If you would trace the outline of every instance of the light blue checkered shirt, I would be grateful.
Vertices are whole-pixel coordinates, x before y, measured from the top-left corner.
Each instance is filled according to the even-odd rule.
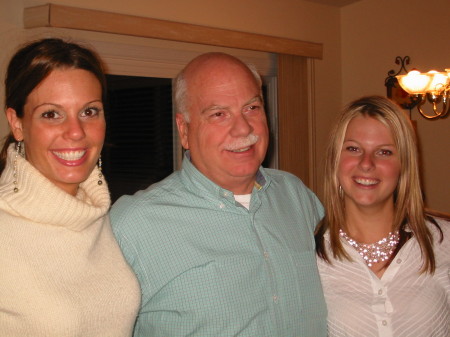
[[[306,188],[298,178],[286,172],[260,168],[252,194],[249,210],[234,201],[233,194],[215,184],[198,171],[185,156],[182,170],[132,196],[124,196],[116,202],[111,211],[113,229],[126,258],[139,278],[142,290],[142,303],[134,334],[138,337],[213,336],[286,337],[293,336],[326,337],[326,309],[315,259],[313,229],[323,215],[322,206],[314,194]]]

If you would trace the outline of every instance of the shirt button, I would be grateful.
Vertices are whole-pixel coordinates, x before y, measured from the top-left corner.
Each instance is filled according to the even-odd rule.
[[[382,295],[383,294],[383,290],[381,289],[378,290],[378,295]]]
[[[274,295],[273,296],[273,302],[276,303],[278,302],[278,296]]]
[[[221,209],[225,208],[225,206],[222,202],[221,204],[220,202],[219,207]]]
[[[401,260],[400,258],[396,260],[397,264],[403,263],[402,262],[402,258]]]
[[[226,197],[229,195],[228,192],[224,192],[223,196],[224,195]]]
[[[388,324],[386,320],[383,320],[382,323],[383,326],[386,326]]]
[[[263,253],[265,259],[268,259],[269,257],[269,253],[266,251],[264,251],[264,255]]]

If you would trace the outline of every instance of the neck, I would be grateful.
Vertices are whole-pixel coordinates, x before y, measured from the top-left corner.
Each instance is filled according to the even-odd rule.
[[[346,205],[345,214],[346,227],[344,229],[350,237],[359,242],[366,243],[370,243],[375,242],[387,236],[389,232],[391,232],[393,228],[394,214],[394,206],[392,202],[377,210],[371,209],[366,209],[352,205]]]
[[[216,182],[219,186],[232,192],[236,195],[240,195],[251,194],[254,186],[255,184],[256,178],[254,177],[251,179],[241,179],[231,182],[230,181],[224,182]]]

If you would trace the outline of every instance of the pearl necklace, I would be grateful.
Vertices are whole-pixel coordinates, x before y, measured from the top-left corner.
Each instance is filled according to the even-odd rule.
[[[384,238],[374,243],[368,244],[360,243],[356,241],[351,238],[341,229],[339,231],[340,236],[344,238],[352,247],[354,247],[363,258],[367,265],[370,267],[375,263],[385,261],[389,259],[395,250],[399,242],[399,232],[397,231],[393,233],[391,232]]]

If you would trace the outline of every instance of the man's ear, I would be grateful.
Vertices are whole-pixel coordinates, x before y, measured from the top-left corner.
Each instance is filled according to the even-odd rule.
[[[180,113],[176,113],[176,121],[179,137],[182,145],[184,149],[188,150],[189,149],[188,136],[188,124],[185,119],[184,115]]]
[[[13,133],[14,137],[17,141],[22,141],[23,139],[23,128],[22,121],[21,119],[17,117],[17,114],[15,110],[11,108],[7,108],[6,112],[6,116],[12,133]]]

